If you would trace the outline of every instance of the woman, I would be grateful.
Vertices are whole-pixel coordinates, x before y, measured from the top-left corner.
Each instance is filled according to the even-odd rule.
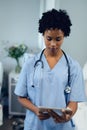
[[[75,128],[72,118],[75,113],[76,113],[78,106],[78,102],[81,102],[85,100],[84,87],[82,72],[81,68],[78,62],[73,59],[62,51],[61,46],[63,44],[64,38],[65,37],[69,36],[70,32],[71,22],[69,16],[65,10],[61,10],[57,11],[56,9],[53,9],[44,13],[43,13],[42,17],[39,21],[39,32],[43,34],[44,41],[46,48],[41,52],[28,60],[24,65],[21,72],[20,77],[15,90],[15,93],[18,97],[19,102],[27,109],[26,116],[24,124],[24,130],[74,130]],[[68,108],[66,109],[62,109],[62,115],[60,115],[52,110],[47,109],[46,113],[40,111],[39,107],[38,106],[52,107],[61,108]],[[65,94],[65,91],[68,85],[71,86],[67,88],[69,88],[68,95]],[[67,114],[67,109],[72,110],[68,113]]]

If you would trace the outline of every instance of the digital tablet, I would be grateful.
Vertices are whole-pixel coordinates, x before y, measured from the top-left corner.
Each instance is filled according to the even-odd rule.
[[[58,114],[58,115],[62,115],[63,114],[62,111],[63,110],[67,111],[66,112],[66,114],[72,113],[71,109],[66,108],[62,108],[50,107],[38,106],[39,110],[39,112],[47,113],[49,111],[47,110],[52,110]]]

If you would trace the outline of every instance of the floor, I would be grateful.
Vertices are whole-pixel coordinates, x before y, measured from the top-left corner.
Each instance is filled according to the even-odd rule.
[[[23,125],[24,117],[12,116],[13,117],[9,119],[8,110],[7,106],[6,108],[5,106],[3,109],[3,125],[0,126],[0,130],[23,130]]]

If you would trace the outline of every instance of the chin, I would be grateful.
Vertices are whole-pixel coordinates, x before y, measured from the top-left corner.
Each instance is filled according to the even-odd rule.
[[[51,47],[50,52],[52,55],[56,55],[58,53],[58,49],[52,48]]]

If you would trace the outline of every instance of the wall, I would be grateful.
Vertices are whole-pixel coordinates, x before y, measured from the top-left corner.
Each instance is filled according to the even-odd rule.
[[[0,61],[2,61],[4,68],[4,70],[8,72],[12,70],[15,66],[16,62],[12,59],[8,57],[7,58],[7,54],[4,48],[6,47],[6,48],[13,44],[19,44],[24,42],[24,43],[28,45],[31,50],[36,51],[37,51],[39,47],[43,46],[42,44],[42,40],[38,39],[38,20],[40,15],[41,17],[42,11],[43,13],[46,7],[46,11],[50,6],[50,8],[55,6],[56,9],[60,9],[59,8],[67,10],[71,18],[73,24],[70,37],[66,38],[65,39],[63,46],[63,49],[73,57],[79,61],[82,67],[84,67],[83,66],[87,60],[87,52],[86,54],[87,48],[86,40],[87,28],[86,24],[87,22],[87,14],[86,16],[87,8],[87,1],[85,0],[80,1],[78,0],[54,0],[51,1],[49,1],[55,3],[53,5],[45,4],[50,2],[48,1],[50,0],[12,0],[14,1],[10,0],[0,0]]]
[[[6,52],[5,49],[6,47],[7,49],[10,45],[23,43],[27,44],[31,52],[32,50],[35,52],[39,51],[39,47],[43,47],[42,42],[43,41],[37,38],[39,38],[38,31],[38,20],[44,10],[46,10],[52,6],[53,9],[54,5],[56,9],[60,9],[59,8],[67,10],[71,18],[73,24],[71,34],[69,38],[66,38],[62,47],[62,48],[74,58],[78,60],[82,67],[84,67],[83,66],[87,60],[87,46],[86,42],[87,42],[86,38],[87,32],[87,25],[86,27],[87,21],[87,13],[86,15],[87,9],[87,0],[51,0],[53,1],[49,0],[0,0],[0,60],[3,64],[4,69],[5,73],[4,78],[3,88],[5,88],[4,91],[6,88],[6,92],[5,95],[7,95],[8,79],[8,73],[12,70],[13,70],[16,64],[15,60],[11,58],[8,57]],[[56,3],[50,5],[51,2]],[[47,3],[49,5],[44,5]]]
[[[61,10],[62,9],[66,9],[68,13],[69,14],[73,25],[71,29],[71,34],[69,38],[68,37],[66,38],[64,43],[63,45],[63,49],[68,53],[74,58],[78,60],[82,67],[83,67],[85,63],[87,60],[87,12],[86,14],[87,10],[87,0],[79,0],[81,1],[77,0],[60,0],[60,1],[58,4],[58,1],[56,0],[56,4],[55,5],[58,10],[59,7],[58,6],[59,3]]]
[[[6,48],[10,47],[12,45],[23,43],[27,44],[27,45],[29,48],[29,52],[34,51],[32,52],[36,52],[39,51],[38,40],[38,23],[40,8],[40,0],[0,0],[0,61],[2,62],[4,70],[3,84],[2,89],[2,95],[3,99],[2,101],[3,105],[8,105],[8,77],[10,71],[14,70],[16,65],[16,61],[14,59],[7,56],[7,53],[5,49]]]
[[[67,10],[68,14],[69,14],[73,25],[72,25],[71,29],[71,33],[69,37],[65,38],[64,43],[62,47],[63,49],[79,62],[82,67],[84,66],[84,65],[87,61],[87,46],[86,42],[87,28],[86,24],[87,22],[87,13],[86,15],[87,9],[87,0],[80,0],[82,1],[76,0],[71,1],[73,0],[40,0],[42,1],[41,8],[42,6],[41,13],[50,9],[54,8],[59,9],[63,9]],[[39,43],[40,47],[44,48],[43,37],[42,39],[40,35],[39,39]],[[48,4],[51,3],[53,4]]]
[[[28,47],[34,51],[37,51],[39,47],[38,46],[38,23],[40,8],[40,0],[0,0],[0,61],[2,61],[4,68],[4,70],[8,72],[12,70],[15,66],[16,63],[15,60],[8,57],[7,56],[7,51],[6,53],[5,48],[8,48],[10,45],[24,43],[28,45]]]

